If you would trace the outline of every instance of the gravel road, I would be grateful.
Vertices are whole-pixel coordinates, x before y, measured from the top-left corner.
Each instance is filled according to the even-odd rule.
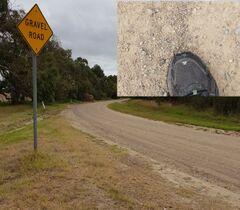
[[[70,107],[63,113],[66,118],[70,119],[74,126],[101,139],[114,142],[137,152],[145,156],[165,164],[175,169],[214,184],[223,188],[231,191],[240,195],[240,138],[238,137],[212,133],[198,130],[191,128],[164,123],[120,113],[108,109],[107,105],[113,101],[106,102],[89,103]]]

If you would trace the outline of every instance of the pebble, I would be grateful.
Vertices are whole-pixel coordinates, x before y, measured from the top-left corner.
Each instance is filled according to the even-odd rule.
[[[229,29],[225,28],[224,30],[224,34],[227,34],[225,35],[229,34],[230,30],[229,32]]]
[[[228,72],[225,72],[225,80],[228,81],[232,78],[231,77]]]
[[[147,13],[151,16],[156,12],[152,9],[147,9]]]
[[[147,13],[151,16],[152,16],[160,11],[157,9],[147,9]]]
[[[233,61],[233,59],[231,59],[230,58],[229,63],[232,63]]]
[[[146,55],[147,54],[143,49],[141,53],[142,55]]]
[[[166,59],[160,59],[160,63],[159,61],[160,66],[164,65],[166,63]]]
[[[236,44],[237,48],[240,48],[240,42],[237,41]]]
[[[239,35],[240,33],[240,26],[235,30],[235,34]]]

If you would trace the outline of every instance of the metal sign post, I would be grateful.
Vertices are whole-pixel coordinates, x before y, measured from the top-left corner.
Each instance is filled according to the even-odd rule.
[[[33,127],[34,143],[34,150],[37,151],[37,143],[38,145],[37,136],[37,57],[33,52],[32,55],[32,65],[33,63],[32,72],[32,77],[33,93]]]
[[[33,63],[32,72],[33,96],[33,124],[34,144],[34,150],[37,151],[38,144],[37,135],[37,56],[41,51],[42,49],[47,43],[53,34],[52,30],[46,20],[37,4],[36,3],[33,7],[17,26],[18,29],[25,40],[26,42],[32,50],[32,65]]]

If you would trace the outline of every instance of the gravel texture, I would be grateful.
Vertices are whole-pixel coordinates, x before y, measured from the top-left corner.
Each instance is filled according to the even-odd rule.
[[[240,96],[240,70],[239,66],[240,44],[240,2],[233,1],[225,2],[208,1],[202,2],[191,1],[189,2],[174,2],[170,1],[150,2],[118,1],[118,96],[167,96],[168,92],[167,81],[167,77],[168,67],[174,54],[187,51],[190,51],[198,55],[208,67],[216,81],[219,89],[220,96]]]

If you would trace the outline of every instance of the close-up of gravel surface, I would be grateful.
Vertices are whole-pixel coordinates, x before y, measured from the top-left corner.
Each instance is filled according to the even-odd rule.
[[[167,76],[168,70],[172,57],[178,53],[190,51],[199,56],[206,65],[216,81],[219,91],[220,96],[240,96],[240,73],[239,66],[240,44],[240,2],[220,2],[212,1],[198,2],[194,1],[184,2],[161,1],[157,2],[134,2],[118,1],[118,96],[167,96],[169,92],[167,84]]]

